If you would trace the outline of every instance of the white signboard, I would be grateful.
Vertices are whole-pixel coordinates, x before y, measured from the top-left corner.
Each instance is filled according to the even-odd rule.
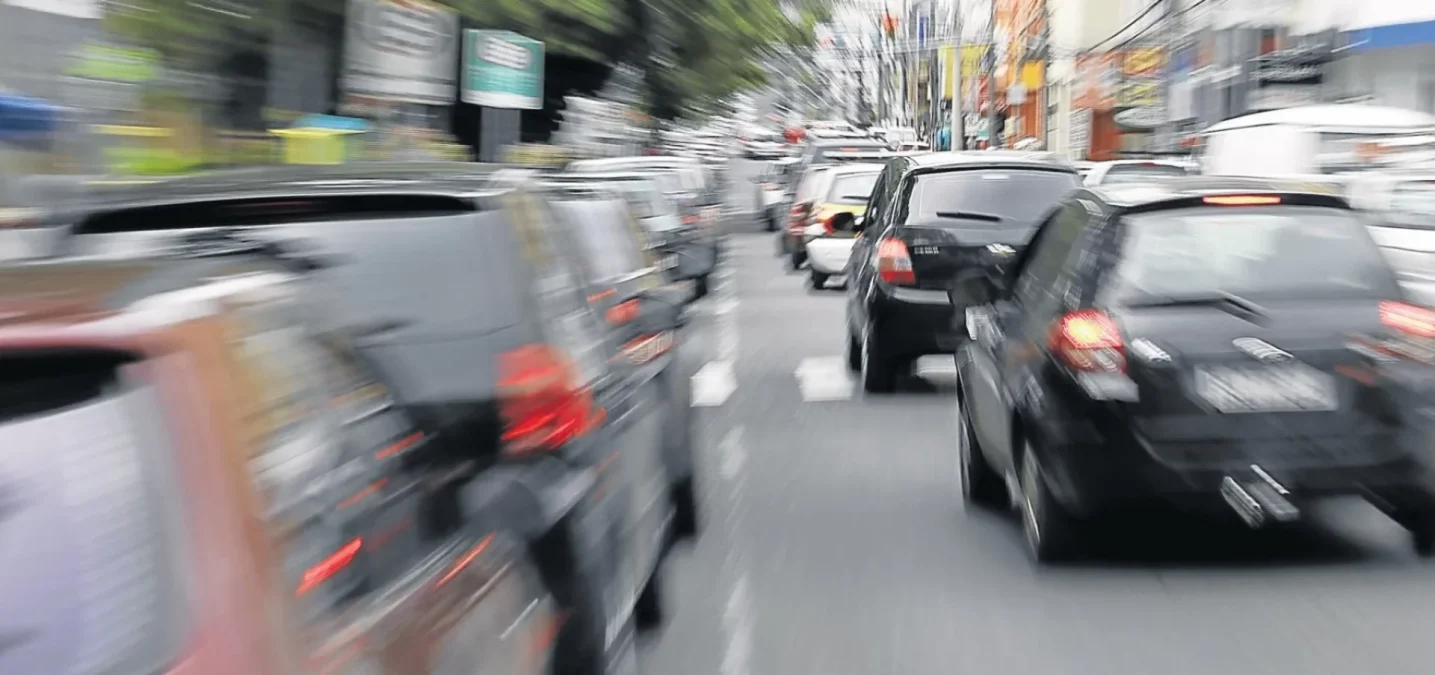
[[[1079,109],[1072,112],[1070,116],[1070,122],[1068,156],[1073,160],[1078,161],[1087,159],[1090,147],[1089,143],[1091,120],[1091,114],[1089,110]]]
[[[458,15],[446,8],[423,0],[350,0],[346,54],[343,77],[344,91],[352,96],[431,105],[452,105],[456,97],[456,77],[459,37]]]
[[[97,0],[0,0],[7,5],[24,8],[47,13],[83,19],[100,19],[102,12],[101,3]]]

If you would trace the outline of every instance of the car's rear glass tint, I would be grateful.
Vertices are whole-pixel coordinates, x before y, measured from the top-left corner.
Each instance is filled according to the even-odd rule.
[[[1121,299],[1143,300],[1223,291],[1249,298],[1334,299],[1354,297],[1384,297],[1397,292],[1394,276],[1357,214],[1347,210],[1300,206],[1227,207],[1213,206],[1127,215],[1113,286]]]
[[[63,675],[163,672],[181,654],[184,622],[183,510],[173,451],[156,391],[122,372],[133,358],[112,352],[0,352],[0,574],[0,672]]]
[[[909,200],[906,222],[939,225],[949,224],[955,228],[969,228],[986,223],[993,227],[1012,228],[1034,228],[1038,220],[1080,183],[1077,174],[1059,171],[996,168],[960,170],[917,175]],[[958,217],[952,214],[975,214],[977,218]]]
[[[868,173],[839,175],[834,177],[828,190],[826,203],[858,205],[867,203],[879,175],[880,170]]]
[[[1145,182],[1185,176],[1187,172],[1179,166],[1154,163],[1149,164],[1117,164],[1110,167],[1102,182],[1106,184],[1117,184],[1141,182]]]

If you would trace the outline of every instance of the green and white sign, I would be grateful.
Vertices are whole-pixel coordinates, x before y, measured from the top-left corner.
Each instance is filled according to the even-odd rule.
[[[462,101],[469,104],[495,108],[516,109],[542,109],[543,104],[544,46],[542,42],[508,31],[486,30],[466,30],[465,35]]]

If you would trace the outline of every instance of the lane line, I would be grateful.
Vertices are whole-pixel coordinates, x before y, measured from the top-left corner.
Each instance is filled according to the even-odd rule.
[[[843,401],[851,400],[855,387],[855,380],[846,368],[845,358],[841,356],[804,358],[794,372],[804,402]]]
[[[724,480],[731,481],[738,477],[746,462],[746,453],[742,441],[744,427],[740,425],[732,428],[723,436],[718,445],[720,459],[719,472]]]
[[[723,617],[723,628],[726,639],[726,646],[721,666],[721,674],[726,675],[752,675],[754,671],[752,667],[752,601],[746,574],[744,573],[738,577],[731,590]]]
[[[720,407],[733,395],[737,387],[732,361],[718,360],[708,362],[691,377],[691,406],[696,407]]]

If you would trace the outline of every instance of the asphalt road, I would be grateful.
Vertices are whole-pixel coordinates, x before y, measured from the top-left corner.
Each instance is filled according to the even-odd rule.
[[[1425,675],[1435,671],[1435,564],[1416,560],[1404,532],[1362,503],[1338,503],[1318,510],[1309,525],[1287,532],[1249,533],[1235,526],[1157,518],[1113,524],[1085,563],[1041,570],[1027,562],[1015,520],[1006,514],[964,511],[957,483],[951,365],[936,359],[896,395],[864,397],[841,371],[843,291],[808,291],[803,275],[782,271],[770,234],[734,234],[716,296],[699,307],[684,354],[703,363],[694,383],[706,528],[698,544],[676,554],[663,577],[669,620],[644,645],[645,672],[651,675],[1212,675],[1336,674]]]

